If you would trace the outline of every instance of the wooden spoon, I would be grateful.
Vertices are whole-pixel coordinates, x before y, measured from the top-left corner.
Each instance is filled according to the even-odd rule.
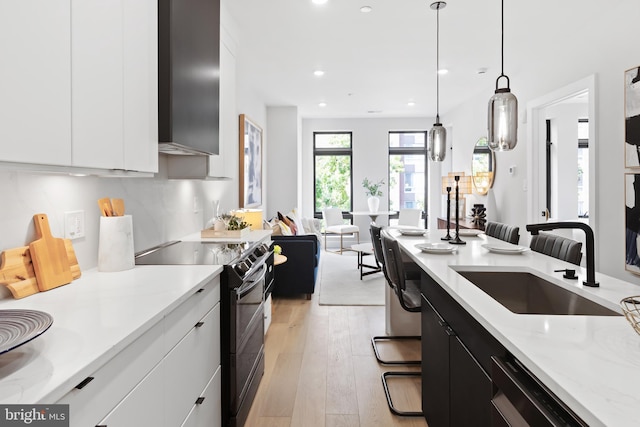
[[[108,198],[102,198],[98,200],[98,205],[102,216],[107,216],[105,217],[113,216],[113,212],[110,199]]]
[[[125,214],[125,208],[123,199],[117,198],[113,198],[115,199],[111,199],[111,204],[113,211],[114,216],[124,216]]]

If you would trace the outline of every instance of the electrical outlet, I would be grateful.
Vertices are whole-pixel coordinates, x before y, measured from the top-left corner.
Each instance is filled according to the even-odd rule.
[[[72,211],[64,213],[64,220],[65,238],[74,240],[85,236],[85,222],[84,213],[83,209],[78,211]]]
[[[193,205],[193,212],[195,213],[199,213],[200,209],[199,204],[199,198],[196,196],[194,196]]]

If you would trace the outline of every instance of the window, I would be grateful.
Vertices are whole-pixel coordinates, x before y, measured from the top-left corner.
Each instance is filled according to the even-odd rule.
[[[413,132],[402,132],[394,131],[389,133],[389,209],[396,211],[405,208],[419,208],[426,212],[427,166],[426,145],[427,131]]]
[[[352,132],[314,132],[313,136],[314,142],[314,189],[315,197],[314,206],[315,216],[319,218],[322,216],[322,209],[326,207],[339,207],[344,212],[352,211]]]
[[[589,123],[588,119],[578,119],[578,180],[577,184],[578,192],[578,217],[583,218],[589,218],[589,211],[588,213],[589,202]]]

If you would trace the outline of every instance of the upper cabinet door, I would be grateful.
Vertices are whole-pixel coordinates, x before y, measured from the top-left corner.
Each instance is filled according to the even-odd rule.
[[[72,140],[73,166],[106,169],[119,169],[146,172],[158,172],[157,90],[157,0],[138,0],[134,1],[114,0],[72,0]]]
[[[0,161],[57,165],[69,165],[71,161],[71,139],[70,24],[70,0],[1,0],[0,8]]]
[[[124,1],[124,149],[125,169],[130,170],[152,172],[158,172],[158,59],[157,0]]]
[[[72,48],[71,52],[72,74],[72,166],[110,169],[124,169],[123,116],[123,0],[72,0]]]

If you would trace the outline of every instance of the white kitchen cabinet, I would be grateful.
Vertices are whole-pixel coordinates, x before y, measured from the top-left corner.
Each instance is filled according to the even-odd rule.
[[[72,166],[106,169],[122,169],[149,172],[157,172],[157,23],[157,2],[149,0],[130,2],[116,0],[107,2],[99,0],[72,0],[71,42],[72,86]]]
[[[76,0],[3,0],[0,4],[0,114],[0,162],[8,162],[97,169],[154,172],[158,171],[157,88],[157,2],[153,0],[124,1]]]
[[[164,328],[162,322],[157,324],[79,384],[73,388],[56,403],[68,404],[70,409],[70,427],[76,427],[95,426],[148,374],[154,366],[162,360],[163,352]],[[160,393],[156,391],[158,398]]]
[[[163,360],[164,369],[166,373],[166,384],[163,405],[166,409],[165,418],[165,426],[179,426],[184,421],[209,381],[220,365],[220,304],[217,304],[204,318],[200,320],[172,351]]]
[[[0,56],[2,63],[0,67],[0,161],[56,165],[71,165],[71,74],[70,57],[71,21],[70,0],[1,0],[0,5]]]
[[[107,362],[78,387],[74,388],[56,403],[70,404],[70,427],[100,426],[117,427],[134,427],[145,425],[172,427],[179,426],[193,413],[199,413],[194,419],[207,419],[221,413],[219,408],[221,393],[219,378],[220,362],[220,277],[216,276],[156,323],[150,329]],[[210,404],[194,409],[199,397],[204,397]],[[217,416],[216,423],[207,425],[219,425],[222,416]],[[211,404],[218,401],[217,406]]]
[[[164,412],[158,406],[158,391],[162,389],[165,385],[162,365],[159,365],[150,372],[105,418],[96,425],[96,427],[156,426],[164,426]]]
[[[221,402],[220,398],[221,382],[221,369],[218,368],[199,398],[192,408],[190,412],[181,427],[221,427]]]

